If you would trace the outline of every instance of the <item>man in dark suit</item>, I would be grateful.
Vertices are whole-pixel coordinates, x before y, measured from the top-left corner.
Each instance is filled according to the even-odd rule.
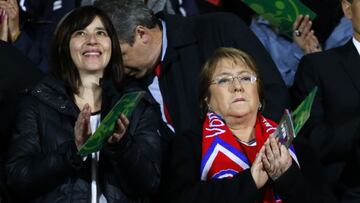
[[[20,102],[22,97],[30,87],[40,80],[42,74],[40,70],[34,66],[30,60],[10,44],[0,40],[0,61],[1,65],[0,72],[0,134],[1,141],[0,150],[0,196],[5,196],[2,201],[7,202],[6,192],[3,184],[4,177],[3,164],[3,156],[5,152],[8,139],[13,129],[16,113],[18,103]]]
[[[145,79],[148,83],[150,91],[161,106],[164,120],[170,128],[181,134],[185,129],[195,129],[194,123],[199,117],[198,88],[198,77],[203,64],[208,57],[219,47],[234,47],[245,51],[254,58],[263,77],[265,101],[263,105],[265,116],[278,121],[288,104],[288,97],[286,88],[277,69],[269,55],[243,21],[237,17],[229,14],[211,14],[185,18],[180,16],[161,14],[154,16],[150,10],[145,7],[142,0],[127,0],[123,1],[115,0],[100,0],[94,4],[104,10],[111,17],[118,34],[122,50],[124,63],[126,67],[126,73],[131,76]],[[158,77],[151,77],[155,71]]]
[[[360,0],[341,0],[342,6],[345,16],[351,20],[354,28],[354,34],[353,38],[343,46],[322,52],[306,55],[301,61],[295,79],[293,90],[294,106],[300,103],[311,90],[318,85],[318,91],[313,106],[310,119],[304,127],[299,136],[306,137],[313,146],[317,150],[326,169],[324,174],[329,183],[338,197],[343,202],[360,202],[360,193],[359,166],[360,158],[359,154],[360,118],[360,28]]]

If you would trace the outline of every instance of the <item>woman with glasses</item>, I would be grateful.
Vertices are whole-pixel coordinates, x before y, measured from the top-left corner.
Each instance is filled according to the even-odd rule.
[[[297,155],[303,155],[309,158],[312,154],[295,153],[294,148],[288,149],[272,136],[278,124],[262,116],[261,110],[264,106],[260,75],[251,57],[242,51],[232,48],[219,48],[205,64],[200,77],[200,100],[202,129],[195,129],[175,138],[172,144],[172,155],[170,163],[170,175],[165,181],[167,197],[167,201],[174,202],[210,202],[223,203],[265,202],[269,203],[290,202],[332,202],[332,198],[322,186],[321,181],[321,176],[317,177],[317,170],[320,166],[315,162],[311,164],[311,180],[318,184],[310,183],[308,178],[299,168],[309,169],[308,165],[302,165],[304,159],[298,159]],[[304,151],[310,153],[309,148]]]

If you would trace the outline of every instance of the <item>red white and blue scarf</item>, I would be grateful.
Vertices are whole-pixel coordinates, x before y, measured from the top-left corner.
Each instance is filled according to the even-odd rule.
[[[248,156],[242,145],[230,130],[220,116],[212,112],[208,112],[203,126],[202,149],[201,176],[201,180],[231,178],[238,173],[250,168],[255,156]],[[267,138],[275,131],[277,124],[259,114],[257,117],[255,125],[255,138],[256,142],[255,149],[255,153],[257,153],[263,145]],[[276,202],[278,203],[282,202],[280,198],[274,194],[272,188],[270,187],[264,189],[264,197],[263,202],[270,203]],[[291,146],[289,151],[293,159],[298,163],[293,147]]]

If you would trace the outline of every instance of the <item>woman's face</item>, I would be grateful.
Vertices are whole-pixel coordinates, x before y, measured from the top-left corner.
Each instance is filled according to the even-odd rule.
[[[255,73],[246,65],[240,61],[236,63],[229,59],[223,59],[218,63],[216,68],[212,77],[212,83],[209,88],[210,98],[207,98],[209,104],[213,111],[219,114],[226,120],[227,117],[240,117],[248,115],[252,115],[257,114],[258,108],[260,104],[257,84],[256,77]]]
[[[70,43],[70,53],[73,61],[80,73],[84,72],[97,73],[102,73],[108,64],[110,60],[112,50],[111,47],[111,40],[104,26],[99,17],[95,17],[93,21],[84,29],[75,31],[71,36]]]

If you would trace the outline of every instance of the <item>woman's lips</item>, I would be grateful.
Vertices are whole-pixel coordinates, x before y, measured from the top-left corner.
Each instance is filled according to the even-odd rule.
[[[238,102],[246,101],[245,100],[245,98],[237,98],[233,100],[233,103]]]

